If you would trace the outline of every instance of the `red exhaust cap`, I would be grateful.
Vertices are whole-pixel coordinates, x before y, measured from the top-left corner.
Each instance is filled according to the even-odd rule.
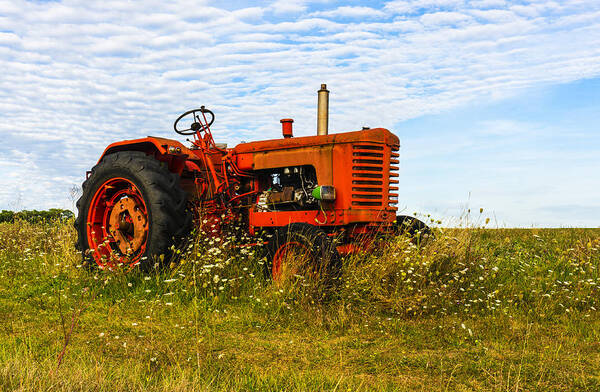
[[[292,119],[281,119],[280,121],[282,125],[282,133],[284,138],[289,138],[293,137],[293,132],[292,123],[295,121]]]

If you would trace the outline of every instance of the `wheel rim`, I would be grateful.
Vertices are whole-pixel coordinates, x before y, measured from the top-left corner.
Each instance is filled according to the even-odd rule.
[[[299,242],[295,241],[290,241],[283,244],[278,248],[273,257],[272,268],[272,277],[274,281],[282,281],[284,272],[284,267],[290,264],[289,262],[292,257],[297,256],[305,256],[308,250],[305,245]],[[295,266],[297,267],[297,262],[294,262]],[[293,270],[288,272],[294,272]]]
[[[99,266],[111,269],[120,264],[132,267],[139,263],[142,256],[145,253],[149,226],[148,211],[140,190],[132,181],[124,178],[112,178],[101,185],[94,195],[89,208],[86,227],[88,244],[94,259]]]

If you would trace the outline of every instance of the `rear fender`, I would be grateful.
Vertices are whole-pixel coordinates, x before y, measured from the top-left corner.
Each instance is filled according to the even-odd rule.
[[[198,167],[192,162],[188,162],[188,157],[195,157],[192,151],[181,143],[175,140],[150,136],[145,138],[122,141],[110,144],[105,150],[101,156],[99,162],[106,156],[119,151],[140,151],[153,156],[158,160],[166,163],[170,171],[181,175],[186,166],[191,165]]]

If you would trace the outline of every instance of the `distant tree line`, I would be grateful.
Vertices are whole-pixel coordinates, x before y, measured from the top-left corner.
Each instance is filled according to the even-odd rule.
[[[61,220],[59,221],[67,220],[74,217],[73,211],[55,208],[50,208],[52,209],[39,211],[37,210],[24,210],[16,212],[5,210],[0,211],[0,223],[5,222],[13,223],[16,220],[23,220],[32,223],[38,223],[48,221],[52,221]]]

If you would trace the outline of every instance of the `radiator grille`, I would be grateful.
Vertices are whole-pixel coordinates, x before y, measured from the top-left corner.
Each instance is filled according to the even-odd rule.
[[[388,196],[388,206],[397,209],[398,199],[398,188],[399,166],[397,166],[399,163],[399,146],[396,145],[391,147],[389,163]]]
[[[352,205],[355,206],[378,209],[391,208],[397,209],[398,199],[398,182],[399,146],[357,144],[353,146],[352,169]]]
[[[352,172],[352,205],[363,207],[380,207],[385,203],[384,198],[384,190],[386,186],[387,178],[384,178],[384,167],[385,153],[384,146],[366,145],[362,145],[358,144],[353,146]]]

